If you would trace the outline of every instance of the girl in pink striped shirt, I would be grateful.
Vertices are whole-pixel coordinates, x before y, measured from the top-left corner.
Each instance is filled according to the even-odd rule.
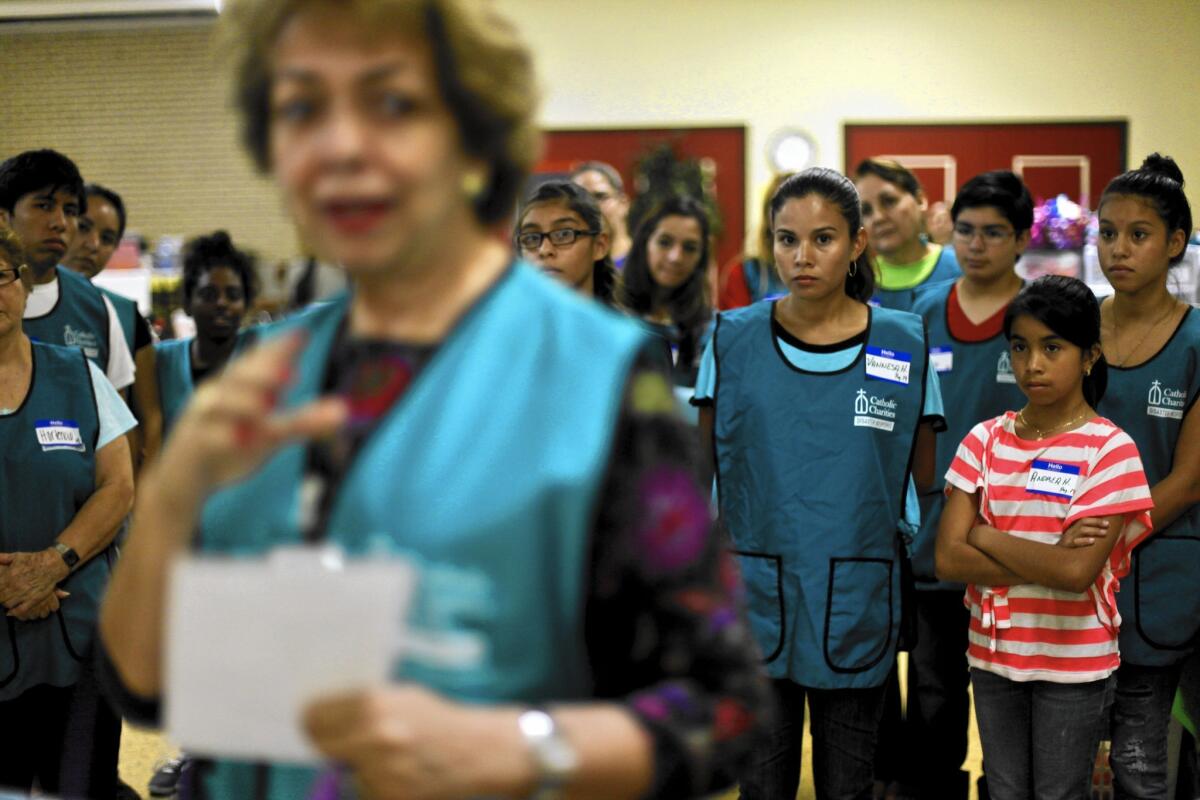
[[[1133,548],[1150,533],[1151,497],[1138,452],[1129,436],[1094,411],[1108,380],[1101,349],[1099,306],[1082,281],[1050,275],[1027,286],[1007,309],[1004,325],[1014,375],[1028,403],[1020,410],[977,424],[961,444],[946,476],[947,500],[938,535],[936,559],[938,577],[969,583],[965,600],[971,611],[968,652],[977,717],[993,800],[1076,800],[1087,796],[1091,768],[1112,696],[1113,674],[1119,663],[1117,638],[1120,622],[1115,596]]]

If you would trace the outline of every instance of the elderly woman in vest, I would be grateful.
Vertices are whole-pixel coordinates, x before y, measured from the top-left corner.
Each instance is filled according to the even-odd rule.
[[[33,282],[19,240],[9,229],[0,226],[0,604],[5,608],[7,630],[0,643],[0,787],[28,792],[36,784],[46,793],[66,796],[111,797],[115,789],[120,722],[96,693],[89,669],[101,595],[108,581],[111,564],[110,543],[131,506],[133,494],[132,460],[124,434],[135,426],[133,417],[103,373],[79,349],[34,342],[22,331],[22,314]]]

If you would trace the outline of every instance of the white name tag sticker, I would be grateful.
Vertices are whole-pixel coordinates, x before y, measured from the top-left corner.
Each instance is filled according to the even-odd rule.
[[[70,420],[35,420],[35,433],[43,452],[58,450],[68,450],[83,452],[85,448],[77,422]]]
[[[1069,499],[1073,498],[1080,479],[1080,470],[1078,466],[1045,460],[1034,460],[1026,487],[1027,492]]]
[[[953,367],[953,351],[951,347],[931,347],[929,351],[930,362],[938,373],[944,373],[952,371]]]
[[[866,375],[871,378],[904,385],[908,385],[910,380],[911,366],[911,355],[905,352],[869,346],[866,349]]]

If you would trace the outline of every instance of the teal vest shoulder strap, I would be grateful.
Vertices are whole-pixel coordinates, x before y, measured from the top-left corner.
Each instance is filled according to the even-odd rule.
[[[156,372],[160,401],[164,439],[169,433],[193,393],[193,384],[191,358],[191,348],[192,338],[163,341],[155,344]]]
[[[136,317],[140,314],[136,301],[103,287],[96,287],[108,298],[117,314],[129,352],[134,353],[136,332]]]
[[[103,370],[107,369],[110,348],[108,311],[101,292],[83,277],[59,265],[56,269],[59,295],[57,303],[51,311],[40,317],[28,318],[23,321],[24,332],[32,339],[45,343],[79,348]]]

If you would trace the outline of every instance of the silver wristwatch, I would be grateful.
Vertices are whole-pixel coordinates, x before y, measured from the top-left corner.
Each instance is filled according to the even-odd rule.
[[[538,770],[538,784],[530,796],[531,800],[560,800],[564,789],[577,772],[579,759],[576,751],[561,733],[551,715],[541,710],[534,709],[522,713],[518,719],[518,726]]]

